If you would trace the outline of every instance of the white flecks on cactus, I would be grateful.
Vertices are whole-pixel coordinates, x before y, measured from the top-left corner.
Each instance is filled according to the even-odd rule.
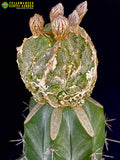
[[[63,39],[68,35],[69,31],[69,22],[67,18],[63,16],[60,15],[54,19],[51,23],[51,25],[52,31],[56,39],[61,40],[59,39]]]
[[[87,8],[87,1],[81,3],[76,7],[76,11],[77,11],[80,18],[80,22],[81,22],[88,9]]]
[[[24,38],[22,45],[20,47],[16,47],[16,49],[18,52],[19,53],[23,54],[22,53],[22,49],[24,44],[27,40],[27,38]]]
[[[65,84],[66,83],[65,79],[60,78],[62,77],[57,76],[53,77],[57,80],[58,80],[62,83]]]
[[[33,35],[34,36],[38,36],[43,33],[44,24],[44,20],[42,16],[38,14],[35,14],[34,16],[30,18],[29,23],[30,29]]]
[[[50,12],[50,18],[51,22],[57,17],[60,15],[62,15],[63,17],[64,13],[64,8],[62,4],[60,3],[59,3],[53,7]]]
[[[76,70],[72,72],[74,73],[71,74],[71,77],[75,77],[78,72],[79,74],[79,72],[81,68],[81,63]]]
[[[87,80],[90,80],[94,77],[94,73],[95,69],[94,68],[90,68],[92,69],[86,73],[86,76]]]
[[[54,70],[56,68],[57,62],[55,55],[54,53],[52,57],[46,65],[46,69],[42,78],[42,83],[43,81],[45,85],[45,81],[47,77],[47,73],[48,74],[50,70]]]

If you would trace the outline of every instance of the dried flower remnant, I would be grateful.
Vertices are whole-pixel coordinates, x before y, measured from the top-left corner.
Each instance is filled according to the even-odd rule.
[[[53,7],[50,12],[50,18],[51,22],[57,17],[60,15],[62,15],[63,17],[64,13],[64,8],[62,4],[60,3],[59,3]]]
[[[69,32],[69,20],[65,17],[60,15],[52,21],[51,24],[52,31],[56,39],[60,40],[65,38],[67,36]]]
[[[79,27],[80,19],[77,11],[75,9],[68,17],[70,24],[70,31],[74,31],[72,32],[78,31]]]
[[[81,3],[76,7],[76,11],[77,11],[80,18],[80,24],[82,20],[88,9],[87,8],[87,1]]]
[[[30,18],[29,25],[31,31],[33,35],[34,36],[38,36],[43,33],[44,24],[44,20],[42,16],[38,14],[34,13],[36,14],[34,16]]]

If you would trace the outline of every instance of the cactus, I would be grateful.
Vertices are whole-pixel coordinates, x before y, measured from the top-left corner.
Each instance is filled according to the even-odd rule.
[[[90,97],[97,78],[97,68],[98,62],[95,48],[89,36],[86,32],[80,25],[83,18],[87,11],[87,2],[85,1],[77,6],[75,10],[66,18],[64,15],[64,9],[62,4],[60,3],[53,7],[50,12],[50,23],[44,26],[44,20],[41,15],[37,14],[30,18],[29,24],[32,36],[24,39],[23,44],[17,48],[18,53],[17,56],[17,61],[21,76],[22,79],[27,89],[31,92],[33,96],[30,101],[30,111],[24,123],[24,156],[20,159],[35,160],[99,160],[102,155],[103,146],[105,141],[105,122],[103,106]]]

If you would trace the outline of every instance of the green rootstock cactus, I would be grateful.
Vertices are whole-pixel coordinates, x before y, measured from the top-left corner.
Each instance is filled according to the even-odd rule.
[[[17,48],[18,53],[17,56],[17,60],[21,75],[27,89],[32,93],[34,100],[32,99],[30,103],[30,112],[25,122],[24,144],[25,148],[24,159],[33,160],[79,160],[100,159],[102,155],[102,151],[105,139],[105,120],[102,106],[90,97],[97,78],[97,65],[98,63],[95,48],[90,38],[84,29],[79,26],[82,19],[87,11],[87,2],[85,1],[77,6],[75,10],[67,17],[69,18],[64,17],[64,9],[61,3],[58,4],[51,9],[50,14],[50,23],[44,26],[44,20],[42,16],[37,14],[30,18],[29,24],[32,34],[31,38],[25,38],[22,45]]]

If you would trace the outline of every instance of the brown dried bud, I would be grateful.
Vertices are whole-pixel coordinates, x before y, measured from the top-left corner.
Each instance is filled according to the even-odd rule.
[[[87,1],[81,3],[76,7],[76,11],[77,11],[80,18],[80,22],[81,22],[83,18],[87,11]]]
[[[30,18],[29,22],[29,26],[31,31],[33,35],[34,36],[38,36],[43,33],[44,24],[44,20],[42,16],[38,14],[35,14],[34,16]]]
[[[70,24],[70,31],[78,31],[80,22],[80,18],[77,11],[75,9],[68,17]]]
[[[55,38],[61,40],[59,39],[63,39],[68,35],[69,31],[69,20],[65,17],[60,15],[52,21],[51,24],[52,31],[55,37]]]
[[[60,3],[59,3],[53,7],[50,12],[50,20],[51,22],[57,17],[60,15],[62,15],[63,17],[64,13],[64,8],[62,4]]]

